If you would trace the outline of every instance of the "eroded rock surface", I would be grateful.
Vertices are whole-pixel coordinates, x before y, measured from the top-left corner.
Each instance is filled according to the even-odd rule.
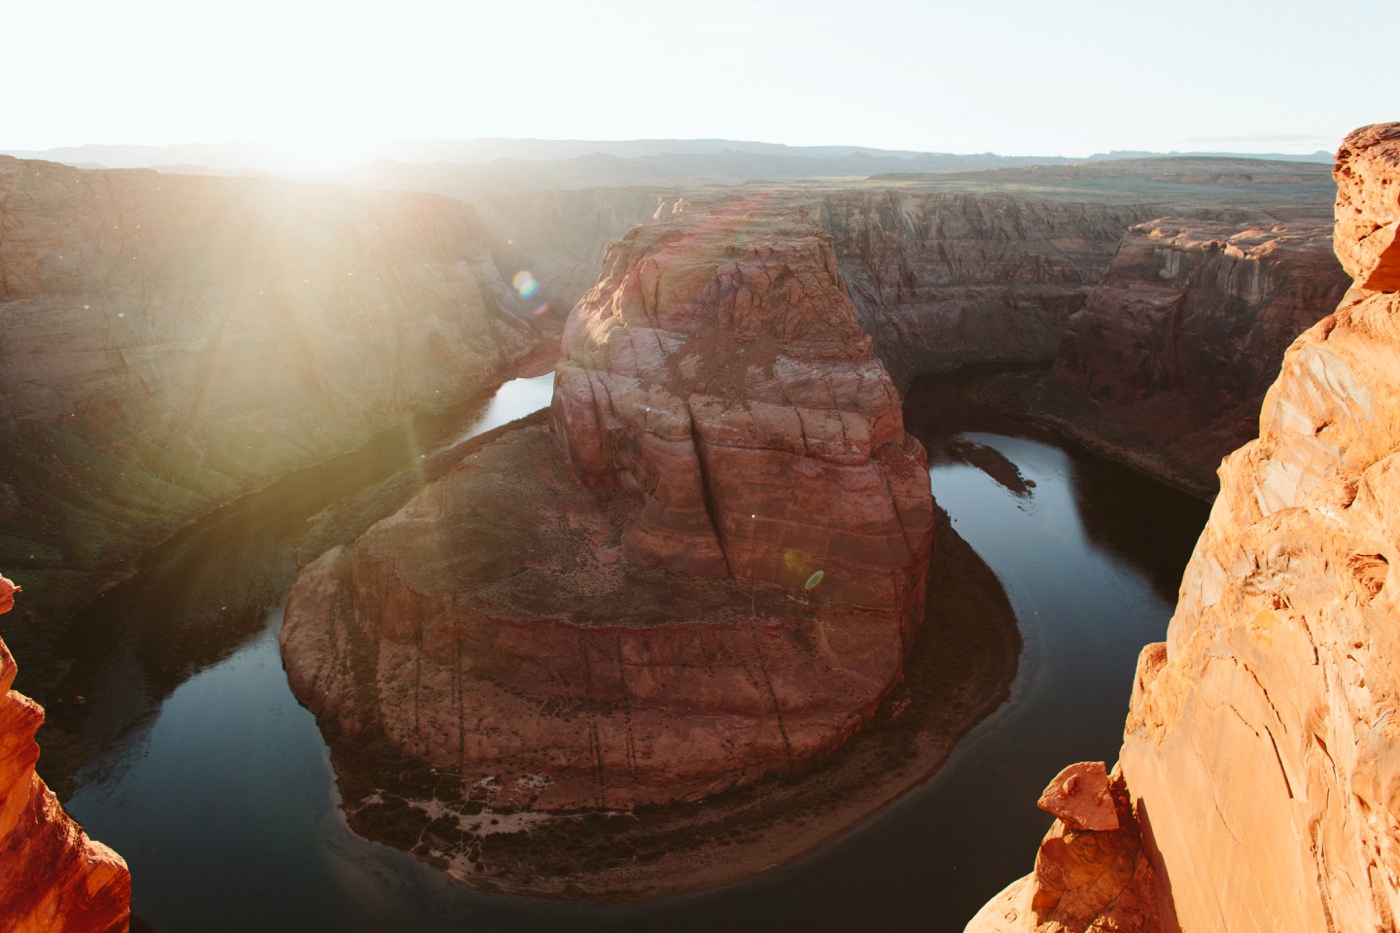
[[[487,436],[455,472],[348,547],[330,552],[302,572],[289,603],[281,641],[291,684],[339,744],[381,735],[400,752],[461,776],[463,794],[497,807],[561,810],[692,800],[811,762],[837,748],[867,720],[899,678],[922,608],[932,515],[922,447],[904,434],[898,399],[843,291],[827,239],[806,223],[720,214],[638,229],[610,252],[602,278],[568,322],[548,428],[537,420]],[[741,245],[731,235],[735,223],[748,230]]]
[[[128,928],[130,912],[130,877],[125,861],[109,848],[93,840],[66,813],[34,768],[40,753],[34,737],[45,716],[42,707],[29,698],[11,689],[18,668],[4,641],[0,639],[0,929],[12,933],[123,933]],[[15,587],[0,575],[0,615],[12,608]]]
[[[1140,807],[1146,809],[1182,929],[1365,930],[1394,928],[1400,916],[1400,747],[1394,716],[1400,685],[1392,661],[1400,647],[1395,621],[1400,610],[1388,567],[1400,559],[1395,543],[1400,501],[1400,294],[1368,288],[1362,283],[1386,282],[1400,256],[1357,248],[1354,238],[1368,225],[1350,212],[1376,204],[1375,230],[1382,228],[1400,190],[1400,129],[1368,127],[1347,138],[1339,153],[1337,250],[1358,280],[1335,313],[1305,333],[1288,351],[1280,377],[1265,399],[1258,438],[1231,456],[1221,469],[1221,494],[1183,580],[1182,597],[1169,628],[1165,656],[1146,655],[1125,736],[1121,762]],[[1391,191],[1388,204],[1372,192]]]
[[[495,270],[481,226],[469,207],[425,195],[355,194],[333,186],[239,178],[192,177],[141,171],[85,171],[49,163],[0,158],[0,441],[7,445],[0,490],[6,532],[0,555],[25,568],[37,600],[91,592],[83,577],[118,560],[229,497],[362,444],[373,435],[425,409],[442,408],[498,381],[504,369],[542,340],[533,316]]]
[[[1156,879],[1132,802],[1121,774],[1106,775],[1103,762],[1072,765],[1050,782],[1041,801],[1064,799],[1066,781],[1091,782],[1104,810],[1097,829],[1083,825],[1073,814],[1056,819],[1037,852],[1034,872],[1010,885],[980,910],[967,927],[967,933],[1110,933],[1147,933],[1160,929],[1157,901]]]
[[[1223,221],[1178,216],[1137,225],[1127,231],[1106,273],[1082,310],[1070,317],[1051,372],[1057,390],[1045,393],[1044,404],[1071,432],[1182,487],[1207,495],[1215,490],[1214,472],[1222,457],[1256,434],[1258,408],[1280,365],[1284,350],[1301,332],[1335,307],[1348,284],[1332,253],[1330,223],[1279,223],[1267,218]],[[1061,397],[1065,387],[1083,399],[1080,403]]]
[[[729,207],[694,222],[639,229],[610,252],[599,286],[576,308],[566,329],[550,419],[562,452],[582,484],[636,496],[641,507],[623,535],[627,559],[706,576],[729,576],[797,589],[820,573],[822,594],[856,606],[893,608],[913,618],[922,604],[922,556],[928,552],[929,495],[922,448],[903,431],[900,400],[842,288],[829,241],[818,229]]]
[[[1395,621],[1400,608],[1388,568],[1400,558],[1396,545],[1400,487],[1400,293],[1371,286],[1392,281],[1397,256],[1369,241],[1392,221],[1400,188],[1400,125],[1365,127],[1345,139],[1338,155],[1336,250],[1357,282],[1334,313],[1305,332],[1287,351],[1280,376],[1265,396],[1258,437],[1227,458],[1221,469],[1221,492],[1186,572],[1166,643],[1147,646],[1140,658],[1119,762],[1158,882],[1161,930],[1394,930],[1400,913],[1400,730],[1393,721],[1400,689],[1393,661],[1400,649]],[[990,904],[969,929],[1033,930],[1044,917],[1032,910],[1001,926],[1014,904],[998,913]]]
[[[917,373],[949,370],[975,363],[1048,361],[1054,357],[1069,317],[1082,308],[1107,267],[1126,228],[1151,216],[1152,208],[1141,205],[1076,203],[1005,194],[933,192],[896,188],[886,190],[835,192],[823,198],[822,222],[832,235],[842,271],[861,316],[898,383],[904,384]]]

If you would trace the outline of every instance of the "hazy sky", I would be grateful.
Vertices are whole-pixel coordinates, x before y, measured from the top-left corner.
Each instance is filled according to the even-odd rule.
[[[1398,0],[1064,0],[808,0],[574,0],[220,0],[5,0],[0,84],[0,149],[38,149],[86,143],[281,142],[298,153],[326,158],[359,156],[380,139],[507,137],[612,139],[721,137],[793,144],[852,144],[912,150],[1082,155],[1113,149],[1275,151],[1333,150],[1347,130],[1366,123],[1400,119],[1400,92],[1389,64],[1400,25]]]

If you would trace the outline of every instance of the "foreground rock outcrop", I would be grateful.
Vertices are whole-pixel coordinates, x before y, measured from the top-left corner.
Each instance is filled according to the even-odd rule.
[[[719,213],[640,228],[611,250],[598,285],[570,316],[548,427],[538,419],[485,436],[458,469],[348,547],[330,552],[303,571],[288,606],[281,644],[293,690],[316,714],[336,746],[379,736],[400,753],[461,776],[461,794],[494,807],[553,811],[696,800],[772,773],[793,771],[835,750],[870,718],[900,677],[922,610],[933,514],[923,451],[903,430],[898,397],[846,297],[827,238],[801,220]],[[731,235],[736,224],[747,230],[741,246]]]
[[[125,861],[109,848],[91,839],[66,813],[34,768],[40,753],[34,738],[45,714],[36,702],[11,689],[18,668],[4,641],[0,639],[0,929],[9,933],[119,933],[128,929],[130,912],[130,877]],[[11,609],[15,587],[0,575],[0,615]]]
[[[1389,245],[1400,206],[1400,124],[1365,127],[1348,136],[1338,153],[1336,251],[1355,283],[1334,314],[1314,325],[1287,351],[1281,374],[1264,401],[1258,438],[1230,456],[1221,469],[1221,493],[1186,573],[1166,644],[1148,646],[1142,653],[1119,761],[1157,880],[1160,923],[1114,929],[1248,930],[1394,930],[1400,915],[1400,736],[1393,721],[1400,684],[1393,662],[1397,652],[1397,595],[1390,581],[1400,503],[1400,294],[1393,290],[1397,258]],[[1041,913],[1022,914],[1015,926],[996,926],[990,906],[969,929],[1058,929]]]
[[[78,599],[128,565],[123,559],[219,503],[295,468],[323,461],[426,409],[443,408],[491,385],[547,337],[514,290],[496,272],[480,222],[465,205],[424,195],[356,194],[333,186],[241,178],[192,177],[141,171],[86,171],[53,164],[0,157],[0,436],[7,453],[0,471],[0,558],[25,569],[36,602]]]

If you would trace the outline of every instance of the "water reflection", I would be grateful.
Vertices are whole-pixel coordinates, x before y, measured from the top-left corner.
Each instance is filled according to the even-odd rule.
[[[1176,538],[1144,524],[1190,509],[1190,502],[1117,469],[1068,453],[1048,439],[956,402],[941,429],[994,451],[1029,482],[1020,491],[950,454],[929,470],[936,497],[1003,582],[1020,622],[1026,645],[1011,700],[961,743],[947,766],[930,783],[821,851],[746,882],[717,891],[630,905],[556,902],[470,892],[395,850],[359,839],[345,828],[325,746],[313,721],[288,692],[275,641],[292,575],[294,540],[321,507],[308,490],[344,496],[333,476],[309,476],[272,503],[276,519],[240,518],[235,510],[155,562],[150,576],[106,603],[88,631],[94,648],[71,680],[91,701],[71,716],[93,750],[68,805],[92,833],[124,854],[132,867],[135,909],[158,930],[472,930],[476,931],[959,930],[980,904],[1029,866],[1049,818],[1033,807],[1041,787],[1066,762],[1116,757],[1134,660],[1141,644],[1161,637],[1173,602],[1161,582],[1178,578],[1189,548],[1187,524]],[[503,390],[474,431],[548,402],[548,377]],[[950,440],[911,420],[934,447]],[[444,434],[450,444],[470,433],[455,427]]]

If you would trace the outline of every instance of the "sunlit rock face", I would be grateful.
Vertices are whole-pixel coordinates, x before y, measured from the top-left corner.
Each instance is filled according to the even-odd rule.
[[[0,494],[9,538],[22,539],[15,556],[34,568],[90,571],[236,493],[353,447],[417,411],[444,406],[488,385],[540,339],[533,318],[491,262],[481,225],[468,207],[429,195],[358,195],[332,186],[240,178],[190,177],[142,171],[84,171],[49,163],[0,158],[0,439],[8,450]]]
[[[1366,286],[1389,281],[1400,256],[1358,246],[1357,235],[1393,224],[1400,182],[1400,125],[1360,129],[1344,141],[1338,155],[1337,252],[1357,282],[1335,313],[1309,330],[1288,350],[1281,375],[1264,400],[1259,438],[1232,455],[1221,469],[1221,493],[1183,580],[1181,601],[1170,625],[1165,656],[1145,665],[1128,721],[1121,761],[1130,787],[1146,815],[1183,929],[1358,930],[1394,929],[1400,915],[1400,726],[1393,722],[1400,688],[1394,660],[1400,653],[1400,597],[1388,571],[1400,558],[1396,543],[1400,502],[1400,294]]]
[[[1186,572],[1166,643],[1146,646],[1140,658],[1119,761],[1146,853],[1152,863],[1160,919],[1145,930],[1394,930],[1400,920],[1400,727],[1394,722],[1400,687],[1394,659],[1400,655],[1400,599],[1388,569],[1399,560],[1400,468],[1400,292],[1382,285],[1395,281],[1397,258],[1385,243],[1400,191],[1400,123],[1362,128],[1345,139],[1337,156],[1336,252],[1356,283],[1333,313],[1308,330],[1286,351],[1281,373],[1264,400],[1258,437],[1228,457],[1220,470],[1221,492]],[[1036,896],[1034,877],[984,909],[968,930],[1055,930],[1048,916],[1028,907]]]
[[[810,224],[721,213],[637,230],[611,250],[598,284],[570,317],[550,416],[486,436],[459,468],[349,546],[330,552],[302,572],[288,606],[281,642],[291,684],[340,749],[351,750],[366,736],[384,736],[397,750],[455,774],[494,806],[560,810],[693,800],[779,772],[791,772],[835,750],[869,719],[898,680],[922,610],[931,524],[931,500],[922,449],[904,434],[898,399],[840,287],[828,241]]]
[[[40,751],[34,737],[45,716],[42,707],[29,698],[11,689],[18,668],[4,641],[0,639],[0,929],[23,933],[125,933],[130,917],[130,877],[125,861],[109,848],[91,839],[66,813],[34,768]],[[13,585],[0,575],[0,615],[12,606]]]
[[[1152,450],[1171,465],[1172,479],[1203,492],[1213,491],[1215,470],[1223,456],[1256,434],[1259,404],[1278,371],[1285,348],[1305,329],[1334,308],[1349,283],[1331,251],[1331,224],[1280,223],[1266,217],[1242,222],[1176,216],[1134,226],[1124,236],[1105,275],[1082,310],[1070,317],[1053,366],[1052,379],[1097,404],[1076,414],[1078,431],[1103,445]]]

